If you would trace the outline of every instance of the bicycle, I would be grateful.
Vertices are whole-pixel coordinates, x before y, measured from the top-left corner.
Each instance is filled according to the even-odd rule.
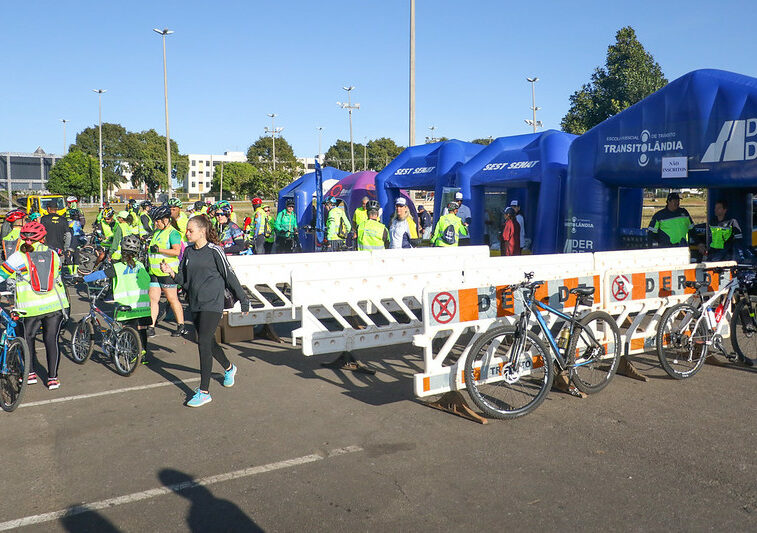
[[[17,408],[23,398],[27,384],[27,380],[31,367],[31,362],[29,348],[24,338],[16,336],[16,330],[22,311],[14,309],[9,313],[4,309],[0,308],[0,321],[4,328],[0,341],[3,347],[0,356],[0,408],[7,412],[12,412]]]
[[[142,357],[142,345],[137,331],[129,326],[125,326],[109,316],[97,307],[96,303],[109,288],[109,283],[105,282],[100,290],[93,294],[91,286],[87,284],[90,306],[89,313],[77,323],[71,342],[72,360],[78,364],[84,364],[90,357],[94,349],[95,342],[100,346],[103,352],[111,358],[117,373],[123,376],[130,376],[139,365]],[[117,311],[130,311],[131,307],[123,305],[117,305]]]
[[[496,327],[486,332],[475,341],[467,355],[464,370],[466,387],[475,404],[488,416],[503,419],[516,418],[531,412],[543,402],[554,380],[554,363],[562,371],[568,371],[570,379],[578,390],[587,394],[599,392],[611,381],[619,365],[621,344],[619,329],[611,315],[603,311],[591,311],[577,319],[579,305],[593,305],[594,287],[575,287],[569,292],[577,298],[572,314],[566,314],[534,298],[534,292],[544,281],[531,282],[534,273],[525,273],[526,281],[511,287],[512,294],[522,300],[524,308],[515,326],[509,325]],[[556,340],[540,311],[544,311],[557,317],[560,330]],[[532,315],[536,320],[537,328],[548,341],[546,345],[533,330]]]
[[[710,298],[705,300],[704,292],[710,283],[705,281],[685,281],[684,286],[695,290],[694,298],[699,300],[698,306],[685,302],[672,306],[662,315],[656,336],[656,346],[658,358],[662,367],[669,376],[675,379],[684,379],[692,377],[702,368],[711,347],[720,351],[723,356],[732,361],[739,357],[749,360],[743,352],[746,345],[745,340],[740,344],[733,334],[741,329],[746,339],[751,339],[757,330],[754,317],[754,308],[748,293],[746,284],[741,282],[739,276],[735,276],[728,283],[713,294]],[[734,300],[734,296],[738,297],[738,311],[733,313],[731,320],[732,345],[737,348],[737,355],[729,354],[723,345],[722,331],[727,322],[723,318]],[[736,267],[748,272],[756,267],[742,266]],[[724,272],[725,268],[708,269],[720,273]]]

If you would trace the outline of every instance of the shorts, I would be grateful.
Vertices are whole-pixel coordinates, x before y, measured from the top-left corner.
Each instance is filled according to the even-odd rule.
[[[153,274],[150,274],[150,287],[159,287],[164,289],[173,288],[177,288],[177,284],[173,282],[172,278],[168,276],[157,276]]]

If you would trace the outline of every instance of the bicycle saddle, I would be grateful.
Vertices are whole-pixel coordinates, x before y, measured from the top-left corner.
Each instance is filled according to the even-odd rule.
[[[684,286],[688,288],[692,288],[696,290],[707,286],[707,283],[702,281],[684,281]]]
[[[595,287],[577,287],[572,289],[571,288],[570,293],[582,296],[588,296],[593,295],[595,291]]]
[[[118,311],[124,312],[128,312],[132,310],[132,307],[127,305],[119,305],[118,307]]]

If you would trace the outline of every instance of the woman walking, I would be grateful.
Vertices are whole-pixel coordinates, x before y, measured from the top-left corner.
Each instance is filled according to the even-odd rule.
[[[151,213],[155,229],[150,241],[148,261],[151,280],[149,291],[151,314],[151,324],[148,328],[147,337],[155,337],[154,329],[158,314],[161,292],[165,295],[178,323],[177,329],[170,335],[178,337],[186,333],[184,322],[183,308],[178,298],[177,284],[161,271],[161,265],[164,261],[174,270],[178,267],[182,235],[172,226],[170,208],[166,206],[157,206]]]
[[[228,288],[240,302],[242,311],[245,315],[249,310],[249,301],[227,259],[223,248],[218,245],[218,237],[212,225],[205,216],[194,216],[188,222],[186,236],[189,246],[185,249],[183,257],[176,273],[165,261],[161,263],[161,271],[186,291],[197,335],[200,362],[201,382],[194,395],[186,404],[190,407],[199,407],[210,402],[209,388],[213,359],[217,360],[224,370],[223,386],[230,387],[234,385],[237,368],[227,358],[222,349],[215,340],[215,333],[223,313],[225,289]]]

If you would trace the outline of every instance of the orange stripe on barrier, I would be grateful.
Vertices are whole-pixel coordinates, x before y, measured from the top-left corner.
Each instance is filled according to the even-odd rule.
[[[426,392],[430,390],[430,377],[424,377],[423,380],[423,388],[424,392]]]
[[[478,320],[478,290],[474,288],[475,289],[464,289],[458,290],[458,301],[460,317],[460,322]]]
[[[643,349],[645,341],[642,337],[638,339],[631,339],[630,344],[630,348],[633,350],[639,349]]]
[[[566,287],[568,295],[566,301],[562,304],[566,308],[571,308],[576,306],[577,296],[574,294],[570,294],[570,290],[574,288],[578,287],[578,278],[567,278],[563,280],[562,285]]]
[[[643,273],[634,273],[631,275],[632,289],[632,300],[642,300],[646,298],[646,274],[642,272]]]
[[[595,288],[594,297],[594,301],[596,304],[600,304],[602,302],[601,297],[601,284],[600,277],[599,275],[595,275],[593,279],[593,283]]]
[[[536,290],[534,294],[534,299],[541,301],[548,304],[549,298],[548,283],[546,282],[539,286]]]
[[[708,288],[708,291],[713,292],[719,290],[720,280],[720,274],[716,272],[712,271],[710,271],[711,282]]]
[[[672,295],[672,271],[659,271],[659,291],[658,293],[659,297],[666,297]]]

